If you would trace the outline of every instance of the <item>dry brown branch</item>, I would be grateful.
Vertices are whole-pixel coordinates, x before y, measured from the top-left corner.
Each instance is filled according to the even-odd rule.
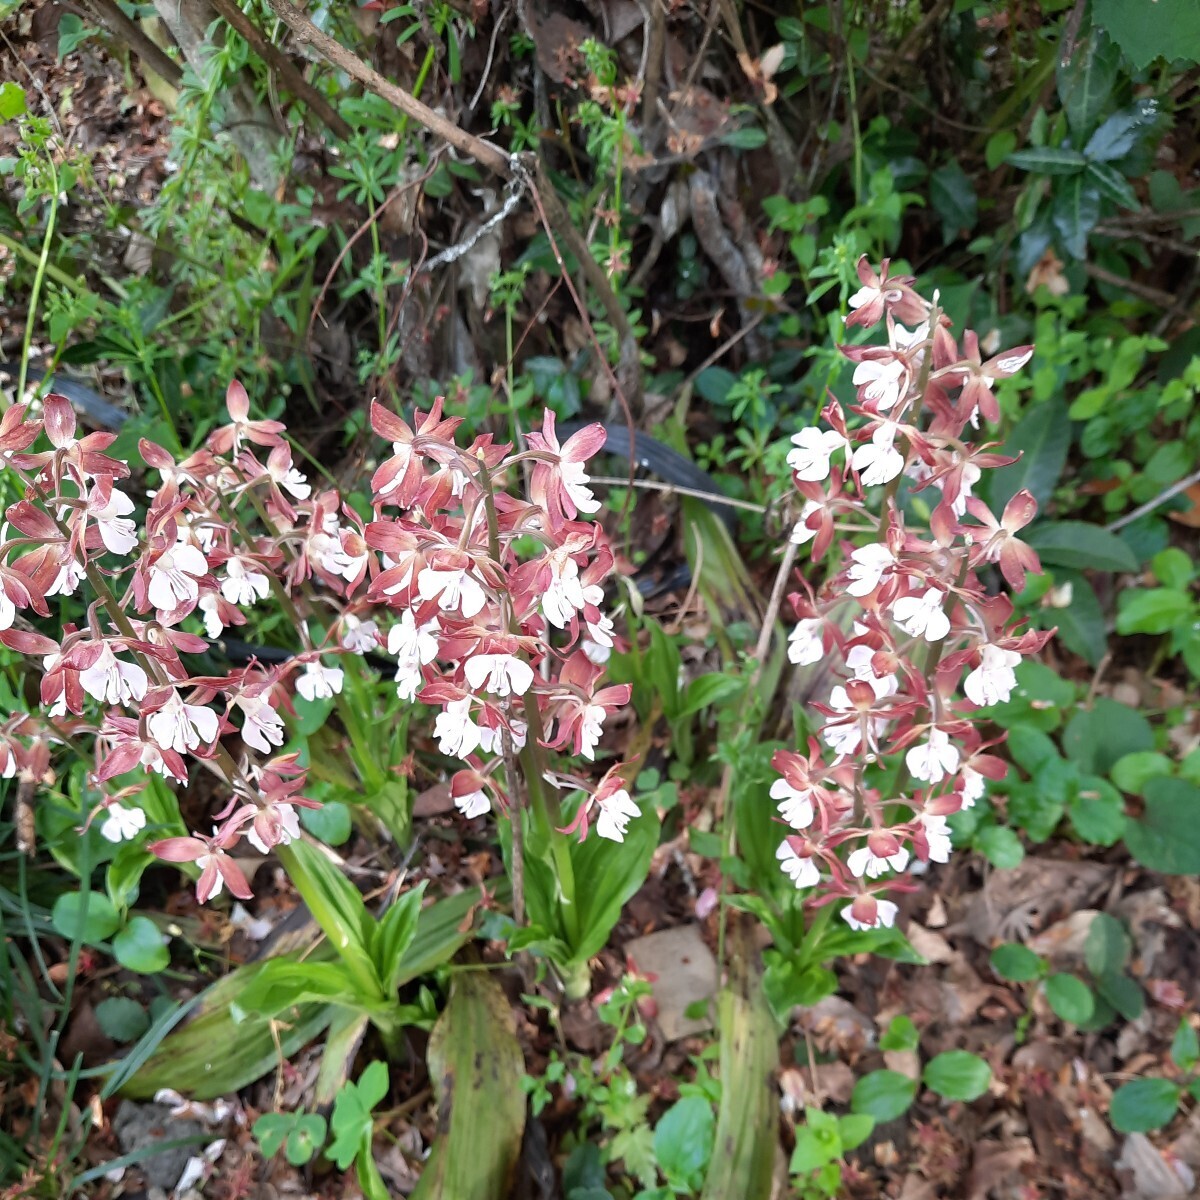
[[[354,130],[304,77],[287,56],[274,45],[250,20],[233,0],[211,0],[218,13],[247,43],[254,52],[279,74],[285,86],[295,98],[301,101],[339,138],[348,139]]]
[[[334,39],[317,28],[307,16],[287,0],[268,0],[270,7],[302,43],[310,45],[326,60],[363,84],[415,121],[488,169],[506,179],[514,175],[510,157],[500,148],[462,129],[380,74]]]

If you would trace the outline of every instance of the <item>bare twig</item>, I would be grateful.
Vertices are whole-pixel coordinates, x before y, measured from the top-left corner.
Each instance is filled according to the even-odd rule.
[[[352,135],[353,129],[332,107],[325,99],[305,78],[288,57],[271,42],[253,23],[233,0],[211,0],[217,12],[267,65],[278,73],[286,87],[296,99],[302,101],[338,138],[347,139]]]
[[[1200,482],[1200,469],[1166,488],[1152,499],[1107,525],[1106,530],[1110,532],[1116,532],[1156,509],[1177,495]]]
[[[1094,263],[1084,263],[1085,270],[1088,275],[1096,280],[1124,290],[1160,308],[1167,308],[1173,305],[1175,299],[1173,295],[1155,287],[1122,277]]]
[[[474,159],[483,166],[506,179],[513,176],[513,161],[502,149],[460,128],[448,119],[381,75],[334,39],[317,28],[308,17],[288,0],[268,0],[269,6],[292,31],[301,42],[312,46],[323,58],[372,90],[407,116],[446,141],[458,151]]]
[[[421,273],[428,272],[456,261],[464,256],[490,232],[501,224],[513,212],[520,200],[523,190],[519,181],[513,180],[508,184],[506,198],[501,208],[476,229],[461,241],[443,250],[422,264]]]
[[[121,42],[134,52],[146,67],[161,77],[169,86],[177,88],[182,80],[182,68],[129,17],[119,7],[113,0],[85,0],[85,5],[93,17]]]

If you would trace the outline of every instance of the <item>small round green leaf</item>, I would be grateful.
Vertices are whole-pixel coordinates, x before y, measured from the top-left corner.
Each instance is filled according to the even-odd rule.
[[[1029,948],[1016,943],[1004,943],[993,950],[990,956],[990,960],[993,971],[1001,978],[1015,982],[1028,982],[1040,977],[1043,966],[1041,958]]]
[[[972,1101],[985,1093],[991,1080],[991,1069],[987,1062],[978,1056],[966,1051],[957,1050],[941,1053],[927,1063],[923,1074],[923,1081],[927,1087],[944,1098],[952,1100]]]
[[[53,906],[51,921],[56,931],[66,938],[92,944],[107,940],[120,927],[120,917],[107,896],[97,892],[61,894]]]
[[[851,1100],[852,1112],[872,1116],[879,1124],[896,1119],[908,1109],[915,1097],[917,1085],[915,1080],[893,1070],[875,1070],[856,1081]]]
[[[169,965],[170,955],[159,928],[146,916],[134,916],[114,937],[112,943],[114,955],[119,963],[129,970],[144,974],[152,974],[162,971]]]
[[[1019,865],[1024,857],[1024,850],[1020,840],[1016,833],[1006,827],[993,825],[982,830],[976,839],[978,848],[992,865],[1000,869],[1012,869]]]
[[[300,808],[300,823],[314,836],[329,846],[340,846],[349,839],[352,829],[350,809],[340,801],[329,801],[317,809]]]
[[[105,1035],[114,1041],[121,1043],[129,1043],[134,1041],[145,1033],[150,1023],[148,1015],[140,1005],[128,997],[112,996],[100,1002],[95,1009],[95,1014],[98,1024]]]
[[[1095,1007],[1095,999],[1091,990],[1083,981],[1071,974],[1059,973],[1047,978],[1044,985],[1047,998],[1051,1008],[1060,1019],[1076,1025],[1086,1022],[1092,1017]]]
[[[1115,1129],[1123,1133],[1145,1133],[1161,1128],[1169,1122],[1175,1114],[1183,1090],[1171,1081],[1159,1078],[1137,1079],[1122,1085],[1113,1096],[1110,1108],[1110,1118]]]

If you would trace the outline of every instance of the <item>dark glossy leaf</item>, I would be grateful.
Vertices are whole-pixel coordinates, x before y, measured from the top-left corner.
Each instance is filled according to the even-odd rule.
[[[1121,972],[1128,963],[1131,951],[1131,939],[1121,922],[1107,913],[1100,912],[1094,917],[1089,925],[1084,948],[1085,961],[1089,971],[1096,977],[1109,973]]]
[[[111,1039],[119,1043],[133,1042],[144,1034],[150,1025],[150,1019],[144,1008],[131,998],[123,996],[111,996],[99,1002],[95,1009],[95,1018],[104,1034]]]
[[[1087,257],[1087,238],[1100,218],[1100,193],[1086,173],[1082,172],[1062,181],[1055,190],[1051,213],[1052,221],[1062,240],[1063,245],[1070,255],[1081,260]]]
[[[1092,584],[1079,573],[1065,568],[1054,570],[1056,583],[1070,586],[1070,601],[1065,607],[1038,611],[1038,623],[1044,628],[1057,627],[1059,640],[1070,650],[1085,659],[1092,666],[1097,666],[1108,649],[1108,637],[1105,616]]]
[[[1125,840],[1134,857],[1141,865],[1164,874],[1187,875],[1200,873],[1200,788],[1183,779],[1156,778],[1147,782],[1144,789],[1145,809],[1141,819],[1128,821]]]
[[[1077,764],[1082,772],[1088,775],[1106,776],[1115,762],[1125,754],[1154,748],[1154,736],[1148,721],[1140,712],[1107,697],[1097,697],[1090,709],[1078,710],[1068,723],[1063,735],[1063,750],[1067,757]]]
[[[993,949],[989,958],[993,970],[1000,977],[1013,982],[1027,982],[1039,978],[1043,969],[1043,963],[1040,957],[1027,947],[1016,943],[1005,943]]]
[[[1110,164],[1093,162],[1088,165],[1087,172],[1089,179],[1102,195],[1121,207],[1137,211],[1141,206],[1131,184]]]
[[[1083,154],[1094,163],[1108,163],[1125,157],[1148,132],[1158,118],[1158,108],[1155,100],[1147,99],[1108,117],[1094,132],[1084,149]]]
[[[1120,60],[1117,50],[1102,31],[1093,28],[1086,30],[1073,47],[1073,53],[1060,57],[1057,68],[1057,91],[1071,129],[1078,142],[1088,134],[1106,107],[1119,77]]]
[[[1139,564],[1128,544],[1119,537],[1097,525],[1079,521],[1041,521],[1031,527],[1024,540],[1036,549],[1044,563],[1084,569],[1137,572]]]
[[[943,241],[948,244],[957,237],[974,229],[978,219],[978,201],[972,181],[956,161],[952,160],[932,173],[929,183],[931,204],[943,221]]]
[[[1063,401],[1056,399],[1033,406],[1013,428],[1004,442],[1003,452],[1008,455],[1022,455],[1017,463],[992,471],[988,495],[993,512],[1000,513],[1010,498],[1023,488],[1029,490],[1043,508],[1051,496],[1064,467],[1071,440],[1071,423],[1067,415],[1067,407]]]
[[[1008,163],[1021,169],[1047,175],[1071,175],[1083,171],[1087,164],[1087,160],[1081,152],[1065,147],[1033,147],[1011,153],[1007,159]]]

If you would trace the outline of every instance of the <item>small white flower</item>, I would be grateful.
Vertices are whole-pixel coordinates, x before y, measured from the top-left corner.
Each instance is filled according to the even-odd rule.
[[[929,336],[929,322],[924,322],[910,332],[903,325],[893,322],[890,340],[893,348],[907,350],[928,340]]]
[[[804,545],[815,538],[817,533],[817,528],[808,526],[806,522],[808,517],[820,510],[821,505],[812,500],[807,500],[793,529],[789,539],[792,544],[799,545]]]
[[[62,564],[51,586],[46,592],[46,596],[60,595],[65,596],[73,596],[84,576],[84,567],[73,557],[69,557]],[[3,622],[3,612],[5,603],[12,604],[0,593],[0,622]],[[0,623],[0,628],[7,628],[11,623],[11,619],[8,625]]]
[[[119,843],[133,839],[147,824],[146,814],[139,808],[127,808],[121,805],[112,805],[106,809],[107,816],[100,828],[101,836],[113,843]]]
[[[566,628],[577,611],[584,608],[586,601],[577,563],[570,557],[552,554],[550,560],[552,571],[551,580],[541,598],[541,606],[547,620],[558,629]]]
[[[4,589],[0,587],[0,630],[6,630],[12,627],[16,617],[16,608]]]
[[[849,298],[848,304],[851,309],[856,309],[865,306],[882,297],[882,289],[878,286],[864,285]]]
[[[203,873],[210,865],[215,868],[220,856],[213,854],[203,854],[196,859],[195,866]],[[213,882],[209,896],[210,900],[221,894],[224,888],[224,878],[219,870],[214,870]]]
[[[959,493],[951,505],[951,511],[955,516],[960,518],[965,514],[968,500],[973,494],[973,486],[982,478],[982,470],[974,462],[967,462],[962,470]]]
[[[857,549],[852,552],[846,588],[848,594],[858,597],[869,595],[879,585],[884,576],[890,572],[895,565],[895,559],[887,545],[875,541]]]
[[[963,809],[969,809],[984,795],[986,786],[984,776],[967,765],[961,770],[959,790],[963,801]]]
[[[246,744],[263,753],[270,753],[272,748],[283,744],[285,731],[283,722],[276,710],[263,697],[241,696],[235,702],[242,708],[245,718],[242,730],[242,738]]]
[[[788,657],[790,662],[797,665],[810,665],[819,661],[825,654],[822,633],[824,622],[818,618],[801,619],[788,637]]]
[[[883,927],[889,928],[893,926],[898,912],[898,907],[894,902],[885,899],[876,901],[876,919],[874,923],[870,924],[857,920],[852,914],[852,906],[847,906],[842,910],[841,915],[854,930],[863,931]]]
[[[907,752],[905,762],[914,779],[934,784],[957,771],[961,753],[951,742],[948,734],[935,726],[930,732],[926,743],[912,746]]]
[[[560,480],[569,498],[579,512],[592,513],[599,510],[600,504],[586,485],[591,479],[585,472],[583,463],[562,461],[559,466]]]
[[[363,620],[350,613],[343,616],[341,643],[344,649],[359,655],[365,654],[379,645],[379,632],[375,621],[370,619]]]
[[[480,727],[480,748],[487,753],[504,754],[504,729],[500,727],[493,728],[486,725]],[[527,724],[519,719],[509,718],[509,733],[513,750],[518,752],[525,747],[527,739]]]
[[[263,838],[252,823],[247,830],[247,839],[260,854],[268,854],[274,845],[287,845],[302,836],[297,812],[291,804],[280,802],[271,806],[276,819],[274,827],[277,834],[277,840],[270,847]]]
[[[626,789],[618,789],[598,803],[600,810],[596,827],[599,837],[623,843],[629,820],[640,815],[640,810]]]
[[[413,659],[426,666],[437,657],[439,650],[437,635],[440,627],[436,619],[418,626],[411,610],[405,610],[401,615],[400,621],[391,627],[388,634],[387,648],[389,653],[395,655],[402,660]]]
[[[145,695],[148,685],[146,673],[140,666],[118,660],[109,644],[104,644],[98,657],[92,665],[79,673],[79,681],[84,690],[98,701],[112,705],[125,705],[133,701],[140,701]]]
[[[455,806],[466,819],[473,819],[490,811],[491,803],[486,793],[481,789],[454,798]]]
[[[469,619],[475,616],[484,608],[487,598],[484,589],[465,567],[443,570],[424,568],[417,577],[418,592],[425,601],[437,598],[439,609],[450,612],[460,609],[463,617]]]
[[[306,476],[294,466],[291,466],[278,481],[280,486],[298,500],[307,500],[311,494],[311,486],[307,482]]]
[[[239,607],[253,605],[257,599],[266,599],[270,590],[270,579],[261,572],[250,568],[242,559],[235,557],[228,560],[225,566],[226,575],[220,586],[221,594],[229,603]]]
[[[964,692],[968,699],[981,707],[987,707],[1007,701],[1017,682],[1013,668],[1021,662],[1021,655],[989,643],[982,647],[980,665],[968,675],[964,683]]]
[[[808,427],[793,435],[791,441],[795,447],[787,455],[787,464],[802,482],[816,482],[826,479],[830,473],[830,457],[845,445],[843,437],[834,430],[821,430],[815,427]]]
[[[903,596],[893,604],[892,615],[896,623],[912,637],[922,637],[929,643],[941,641],[950,631],[950,622],[942,607],[946,594],[942,589],[931,587],[919,595]]]
[[[104,546],[112,553],[125,556],[137,546],[136,525],[127,515],[134,511],[134,504],[128,496],[114,487],[110,491],[108,503],[102,508],[91,508],[91,516],[99,529]]]
[[[997,360],[995,366],[1000,370],[1010,375],[1018,372],[1031,360],[1033,353],[1032,348],[1019,354],[1006,356]],[[991,381],[989,377],[987,385],[991,386]]]
[[[772,783],[769,794],[771,798],[779,802],[777,806],[779,813],[788,824],[798,830],[803,830],[812,824],[815,818],[814,806],[811,799],[812,791],[802,792],[797,790],[782,777]]]
[[[946,864],[949,860],[952,848],[952,843],[947,818],[940,815],[920,814],[919,819],[924,829],[929,851],[929,860]]]
[[[219,728],[219,719],[216,712],[204,706],[184,703],[177,692],[173,691],[166,703],[147,718],[146,723],[148,734],[161,748],[174,750],[182,755],[195,749],[202,745],[209,746],[216,740]]]
[[[314,661],[305,664],[305,673],[296,680],[296,690],[303,698],[309,701],[331,698],[342,691],[344,673],[342,669],[327,667],[319,662]]]
[[[890,869],[901,873],[907,865],[910,855],[908,850],[902,846],[894,855],[883,857],[875,855],[869,846],[863,846],[849,854],[847,858],[847,867],[856,878],[861,878],[864,874],[871,879],[878,878]]]
[[[589,705],[585,707],[580,726],[581,734],[581,744],[580,753],[590,761],[594,761],[594,753],[603,732],[603,725],[607,712],[603,706],[595,705]]]
[[[794,849],[786,838],[777,849],[777,858],[783,871],[793,882],[797,888],[815,887],[820,881],[820,871],[814,859],[802,857]]]
[[[464,697],[448,703],[444,709],[435,719],[434,736],[439,739],[439,748],[442,753],[454,757],[465,759],[482,745],[482,729],[471,719],[471,697]]]
[[[202,551],[188,544],[177,544],[163,553],[149,568],[149,579],[147,593],[150,603],[157,609],[170,612],[182,604],[196,602],[199,596],[198,579],[208,573],[208,565]]]
[[[887,411],[896,405],[901,398],[902,381],[905,371],[905,365],[899,358],[887,362],[868,359],[857,364],[851,380],[856,387],[865,385],[864,399],[875,402],[876,408],[880,411]]]
[[[224,630],[224,626],[219,611],[219,602],[217,594],[212,592],[205,592],[199,597],[198,608],[203,617],[206,633],[212,639],[218,639]]]
[[[483,689],[488,692],[503,697],[510,695],[524,695],[532,685],[535,673],[530,665],[514,655],[508,654],[478,654],[466,660],[464,669],[467,680],[473,690]]]
[[[864,486],[874,486],[888,483],[902,473],[904,465],[904,456],[894,448],[895,424],[888,422],[878,426],[872,436],[871,441],[858,446],[852,457],[852,465],[860,474],[861,481]]]
[[[414,699],[424,682],[424,678],[420,664],[416,659],[402,659],[398,665],[397,672],[395,678],[398,696],[402,699],[410,701]]]

